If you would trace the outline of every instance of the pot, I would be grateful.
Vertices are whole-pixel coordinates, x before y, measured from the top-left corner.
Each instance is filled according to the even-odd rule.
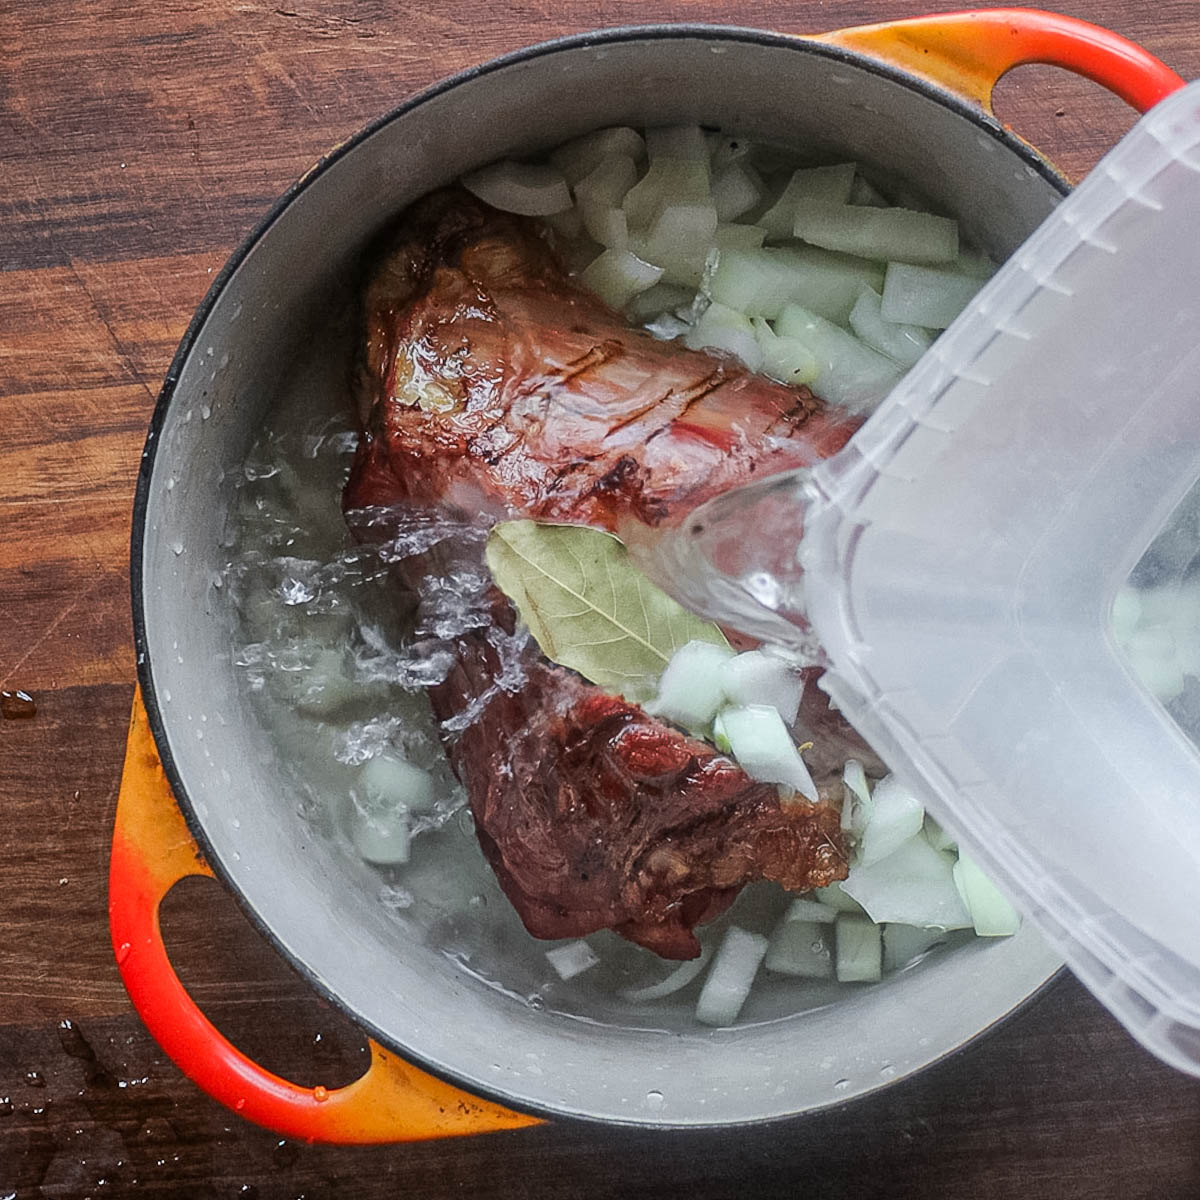
[[[139,476],[132,540],[132,588],[142,710],[136,709],[114,844],[111,892],[114,947],[132,999],[163,1048],[210,1093],[243,1114],[290,1136],[347,1141],[381,1141],[520,1126],[546,1114],[646,1126],[699,1127],[776,1119],[848,1101],[903,1078],[963,1045],[1034,994],[1059,969],[1057,958],[1029,923],[1013,939],[981,939],[813,1011],[708,1033],[683,1024],[652,1029],[573,1020],[478,984],[421,939],[404,936],[378,900],[379,877],[337,839],[318,837],[277,780],[270,744],[239,688],[231,660],[232,605],[211,582],[224,563],[222,539],[239,469],[280,387],[280,364],[305,364],[313,394],[340,387],[355,331],[328,318],[352,310],[360,256],[371,238],[410,200],[492,159],[528,154],[600,125],[698,121],[834,158],[852,158],[924,191],[960,220],[965,234],[999,259],[1014,251],[1069,187],[1049,163],[996,122],[986,104],[996,78],[1019,61],[1053,61],[1096,78],[1143,108],[1180,82],[1159,62],[1121,39],[1078,21],[1025,11],[992,10],[804,39],[742,29],[679,26],[621,29],[569,38],[521,51],[436,85],[336,149],[290,191],[222,270],[178,349],[154,413]],[[338,1091],[300,1088],[270,1075],[231,1048],[193,1005],[171,970],[157,928],[157,904],[178,877],[214,871],[276,948],[373,1038],[373,1065],[362,1081]]]

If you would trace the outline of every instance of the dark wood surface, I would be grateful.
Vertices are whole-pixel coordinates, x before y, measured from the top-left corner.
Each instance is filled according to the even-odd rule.
[[[39,705],[36,719],[0,722],[0,1197],[556,1197],[1157,1197],[1200,1197],[1200,1085],[1150,1059],[1073,980],[1065,979],[983,1042],[864,1104],[767,1129],[671,1137],[568,1125],[460,1141],[361,1150],[296,1145],[249,1126],[200,1095],[157,1050],[130,1009],[110,955],[105,924],[106,858],[133,679],[127,583],[127,536],[132,488],[146,424],[170,355],[213,274],[274,197],[327,148],[410,93],[450,72],[535,40],[592,27],[668,19],[727,21],[804,32],[911,14],[915,0],[724,5],[713,0],[442,1],[423,5],[277,0],[161,0],[155,4],[0,0],[0,688],[28,688]],[[304,1084],[347,1082],[362,1067],[362,1037],[326,1007],[258,940],[217,885],[193,880],[169,899],[163,922],[183,978],[208,1013],[249,1052]],[[1047,68],[1022,68],[1000,86],[1000,114],[1078,178],[1133,119],[1121,104],[1091,85]],[[1200,73],[1200,12],[1191,0],[1100,0],[1063,7],[1139,40],[1190,79]]]

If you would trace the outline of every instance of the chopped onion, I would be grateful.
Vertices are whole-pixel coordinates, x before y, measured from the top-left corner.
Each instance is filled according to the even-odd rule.
[[[570,192],[566,180],[558,170],[550,166],[520,163],[504,160],[463,176],[460,182],[468,191],[499,210],[527,216],[545,216],[563,211],[571,207]]]
[[[714,243],[719,250],[734,249],[756,249],[761,247],[765,233],[759,226],[732,223],[718,225],[714,238]]]
[[[984,284],[985,280],[951,270],[938,270],[928,267],[904,263],[890,263],[887,269],[882,295],[881,314],[885,321],[942,329],[950,325]]]
[[[850,759],[844,763],[843,774],[844,798],[841,819],[841,828],[857,837],[861,835],[870,817],[872,806],[869,786],[863,765],[858,760]]]
[[[722,668],[734,653],[727,647],[700,641],[690,641],[674,653],[659,681],[657,699],[644,706],[647,712],[667,719],[692,730],[699,730],[709,726],[724,702]]]
[[[764,704],[724,708],[720,714],[723,734],[727,739],[733,756],[752,779],[786,785],[815,803],[817,796],[816,786],[778,711]]]
[[[709,177],[707,162],[663,158],[652,162],[645,176],[629,190],[622,203],[631,229],[643,229],[649,226],[667,205],[710,204]]]
[[[371,759],[360,770],[358,778],[368,808],[393,808],[402,807],[412,812],[426,812],[433,808],[436,792],[434,780],[429,772],[390,754],[383,754]]]
[[[831,907],[817,900],[804,897],[799,897],[791,900],[783,920],[800,921],[821,924],[832,924],[836,917],[836,911]],[[860,911],[857,904],[854,911]]]
[[[559,213],[549,214],[543,218],[546,225],[553,229],[556,234],[569,241],[577,241],[583,232],[583,218],[578,208],[574,206]]]
[[[868,411],[886,396],[903,373],[897,364],[861,342],[850,333],[817,314],[796,305],[788,305],[779,316],[775,326],[776,333],[799,340],[816,356],[820,364],[820,370],[813,384],[814,390],[826,400],[855,411]]]
[[[957,852],[957,844],[955,840],[936,820],[926,813],[924,825],[924,835],[930,843],[936,850]]]
[[[856,175],[850,192],[849,203],[859,205],[886,208],[890,206],[888,200],[867,180],[860,175]]]
[[[952,219],[899,208],[878,208],[846,204],[836,205],[820,201],[802,200],[796,205],[793,235],[801,240],[831,250],[876,260],[931,264],[951,263],[958,255],[958,226]]]
[[[589,205],[582,206],[583,223],[589,235],[598,243],[607,248],[619,250],[626,250],[630,248],[630,241],[625,213],[622,209],[595,206]]]
[[[585,177],[575,184],[573,189],[576,201],[580,206],[595,205],[601,207],[619,207],[637,180],[637,167],[633,158],[628,155],[610,155],[600,161]]]
[[[798,303],[832,321],[845,321],[863,287],[877,288],[883,284],[884,272],[879,264],[811,246],[780,248],[722,250],[708,287],[711,298],[754,317],[776,318],[788,304]]]
[[[357,854],[366,861],[376,865],[403,865],[409,861],[411,837],[408,815],[402,810],[378,813],[364,812],[356,810],[351,821],[351,838]]]
[[[825,923],[793,918],[789,913],[776,927],[771,936],[763,964],[768,971],[800,978],[831,978],[834,973],[833,960],[826,937]],[[821,905],[813,903],[813,907],[829,913],[831,923],[837,918],[835,913]]]
[[[844,163],[833,166],[800,169],[795,171],[775,203],[757,221],[772,239],[783,239],[793,236],[797,205],[802,201],[817,201],[834,204],[848,204],[856,173],[855,163]]]
[[[933,946],[944,940],[945,931],[896,923],[886,923],[882,929],[883,952],[883,964],[885,971],[897,970],[916,960]]]
[[[745,931],[736,926],[729,926],[697,1001],[696,1018],[702,1023],[714,1026],[727,1026],[735,1021],[748,995],[768,945],[766,937]]]
[[[855,900],[844,892],[840,882],[835,882],[825,887],[813,889],[812,894],[819,902],[838,912],[845,912],[861,914],[863,910],[862,906]]]
[[[666,282],[699,288],[704,271],[707,253],[718,226],[716,209],[709,203],[699,204],[669,204],[664,206],[637,247],[638,256],[663,268]]]
[[[742,314],[719,303],[713,301],[685,337],[685,344],[692,349],[717,349],[738,357],[752,372],[761,366],[762,355],[751,321]]]
[[[868,865],[888,857],[904,842],[920,833],[924,818],[924,810],[920,801],[891,775],[876,784],[872,798],[871,812],[862,833],[859,849],[859,862]]]
[[[645,262],[627,250],[605,249],[580,275],[580,281],[614,309],[621,309],[638,293],[647,289],[659,281],[663,273],[662,268]]]
[[[903,366],[913,366],[932,343],[934,334],[927,329],[917,326],[884,321],[881,314],[882,297],[874,289],[864,288],[849,315],[850,328],[866,344]]]
[[[839,982],[877,982],[882,976],[882,944],[880,927],[867,918],[851,914],[843,913],[838,915],[835,926],[836,936],[836,976]]]
[[[694,980],[707,965],[712,955],[711,947],[705,945],[697,958],[683,962],[659,982],[625,990],[620,993],[622,999],[635,1004],[659,1000],[680,991]]]
[[[762,185],[755,172],[748,165],[738,162],[727,167],[714,177],[711,190],[713,202],[721,222],[731,222],[751,209],[759,202],[762,192]]]
[[[779,337],[763,318],[754,318],[752,322],[762,355],[761,372],[771,378],[794,385],[813,383],[820,373],[821,364],[816,355],[803,343],[793,338]]]
[[[545,956],[563,981],[569,980],[589,969],[600,960],[590,945],[585,940],[578,940],[562,946],[553,948],[545,952]]]
[[[960,895],[972,918],[976,935],[981,937],[1010,936],[1018,931],[1021,921],[1019,913],[975,862],[960,851],[958,861],[953,870],[953,876]]]
[[[611,127],[594,131],[567,142],[555,149],[550,155],[550,160],[563,174],[569,183],[573,184],[583,179],[604,159],[616,155],[625,155],[639,162],[646,154],[645,142],[641,134],[629,127]]]
[[[679,125],[648,127],[645,132],[647,153],[651,164],[663,158],[692,161],[702,161],[707,165],[710,155],[709,148],[702,131],[698,125]]]
[[[759,650],[754,650],[728,657],[721,668],[720,685],[728,702],[735,705],[767,705],[776,709],[786,725],[792,725],[796,719],[804,689],[804,678],[792,665],[777,657]]]
[[[845,894],[857,900],[876,923],[892,922],[945,929],[968,928],[972,922],[953,881],[953,857],[934,850],[922,834],[906,841],[888,857],[873,863],[853,866],[847,879],[839,885]]]
[[[690,305],[694,295],[693,290],[665,282],[659,282],[633,298],[625,308],[626,315],[633,323],[640,323],[661,315],[668,315],[683,306]],[[690,326],[683,323],[682,327],[685,331]]]

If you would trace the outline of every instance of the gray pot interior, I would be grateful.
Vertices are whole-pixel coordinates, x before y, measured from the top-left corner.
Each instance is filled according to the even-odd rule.
[[[700,1033],[664,1018],[656,1030],[585,1021],[543,1011],[477,982],[407,931],[377,901],[379,877],[338,840],[317,835],[279,780],[273,748],[240,694],[231,661],[232,611],[213,580],[226,559],[221,544],[237,471],[289,373],[303,372],[312,403],[342,402],[357,266],[367,241],[412,198],[494,158],[544,147],[598,125],[696,120],[802,149],[817,158],[853,158],[925,190],[992,254],[1007,255],[1060,198],[1051,176],[978,117],[863,61],[772,35],[678,29],[667,36],[645,31],[564,43],[500,63],[426,96],[370,133],[312,177],[249,248],[196,329],[159,427],[142,512],[143,683],[180,796],[223,877],[287,955],[366,1027],[436,1071],[515,1106],[621,1122],[689,1126],[772,1118],[847,1100],[902,1077],[962,1044],[1030,995],[1057,967],[1056,957],[1028,925],[1016,938],[974,942],[832,1003],[729,1030]]]

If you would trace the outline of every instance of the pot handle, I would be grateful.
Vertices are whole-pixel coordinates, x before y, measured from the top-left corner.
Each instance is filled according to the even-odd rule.
[[[814,38],[884,61],[980,104],[990,114],[992,93],[999,79],[1016,65],[1042,63],[1058,66],[1097,82],[1143,113],[1184,83],[1180,76],[1143,48],[1112,31],[1079,19],[1034,9],[998,8],[941,14],[841,30]]]
[[[286,1137],[314,1141],[355,1144],[416,1141],[527,1127],[542,1121],[468,1094],[409,1064],[372,1041],[369,1067],[361,1078],[342,1088],[300,1087],[266,1071],[240,1052],[210,1023],[186,991],[170,964],[159,926],[160,903],[176,882],[190,875],[212,876],[175,802],[156,747],[139,690],[135,695],[112,845],[109,888],[110,929],[117,963],[131,1000],[152,1036],[181,1070],[213,1098],[244,1117]]]

